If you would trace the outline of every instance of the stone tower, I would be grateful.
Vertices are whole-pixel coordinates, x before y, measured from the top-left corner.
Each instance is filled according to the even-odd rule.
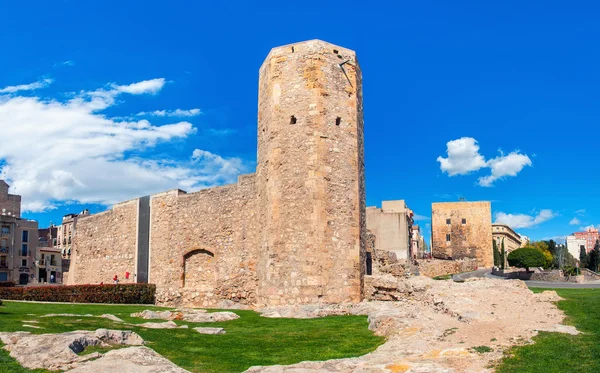
[[[258,304],[271,305],[285,304],[358,302],[362,299],[365,247],[365,205],[362,90],[361,72],[354,52],[319,40],[314,40],[273,48],[260,68],[259,85],[257,187],[258,191],[258,250],[257,273],[259,282],[257,296]]]

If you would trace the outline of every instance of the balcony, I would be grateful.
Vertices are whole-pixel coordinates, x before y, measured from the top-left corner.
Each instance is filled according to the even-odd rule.
[[[0,262],[0,269],[8,269],[8,266],[6,262],[2,262],[1,264]]]

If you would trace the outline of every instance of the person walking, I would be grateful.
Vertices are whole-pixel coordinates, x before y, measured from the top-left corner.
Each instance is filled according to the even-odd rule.
[[[117,277],[116,273],[113,279],[114,284],[118,284],[119,282],[118,275]]]
[[[55,281],[55,279],[54,274],[51,274],[50,279],[50,283],[54,283]]]

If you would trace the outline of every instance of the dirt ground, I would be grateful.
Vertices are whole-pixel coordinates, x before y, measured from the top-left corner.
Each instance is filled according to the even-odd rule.
[[[452,281],[435,281],[425,277],[414,277],[408,280],[386,277],[379,280],[380,285],[400,300],[393,302],[365,302],[355,305],[281,307],[261,310],[265,317],[316,317],[332,314],[365,314],[369,316],[370,327],[376,334],[386,336],[389,340],[374,352],[362,357],[321,362],[306,362],[288,366],[254,367],[249,372],[363,372],[450,373],[493,372],[494,365],[503,357],[504,351],[512,346],[532,342],[531,338],[540,330],[573,333],[578,333],[573,327],[560,325],[565,315],[553,303],[561,299],[554,291],[546,291],[540,294],[533,294],[521,280],[470,279],[463,283],[456,283]]]

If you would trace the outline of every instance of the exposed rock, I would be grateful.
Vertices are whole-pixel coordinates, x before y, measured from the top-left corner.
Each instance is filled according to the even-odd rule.
[[[198,333],[203,334],[212,334],[210,335],[219,334],[224,334],[227,332],[222,328],[221,328],[201,327],[192,328],[198,332]]]
[[[252,367],[248,372],[290,373],[319,372],[361,372],[452,373],[491,372],[490,363],[502,358],[504,350],[523,341],[531,341],[531,337],[543,330],[573,334],[578,332],[573,326],[559,325],[564,316],[554,303],[556,299],[554,292],[546,292],[535,296],[520,280],[470,279],[462,283],[432,280],[423,276],[397,281],[388,276],[381,276],[374,284],[380,289],[385,289],[399,300],[394,302],[371,301],[352,305],[309,305],[271,308],[259,310],[264,317],[289,317],[302,318],[344,314],[368,315],[369,328],[378,335],[387,337],[387,341],[374,352],[360,357],[319,362],[304,362],[288,366]],[[493,351],[483,354],[473,352],[472,348],[477,346],[489,346]]]
[[[99,317],[108,319],[116,322],[120,322],[120,323],[124,322],[123,320],[111,314],[104,314],[100,316]]]
[[[174,311],[169,311],[157,312],[149,310],[146,310],[142,312],[131,314],[131,317],[139,317],[145,319],[181,320],[192,322],[221,322],[233,320],[239,318],[237,314],[228,311],[209,313],[205,310],[201,309],[189,309],[185,308]]]
[[[564,325],[560,324],[555,324],[550,327],[542,328],[537,329],[537,331],[553,332],[563,333],[573,335],[577,335],[581,333],[573,326]]]
[[[178,328],[177,324],[172,321],[168,321],[164,322],[149,322],[141,324],[137,324],[136,326],[152,329],[173,329]]]
[[[144,347],[129,347],[110,351],[94,361],[89,361],[78,364],[74,369],[67,371],[71,373],[116,373],[191,373],[177,366],[151,349]]]
[[[557,302],[561,300],[563,300],[556,292],[556,291],[551,290],[547,290],[537,294],[534,294],[534,297],[540,302]]]
[[[71,364],[97,358],[100,354],[93,354],[82,356],[76,355],[89,346],[107,346],[111,344],[140,344],[144,341],[136,333],[102,329],[95,331],[77,331],[59,334],[44,334],[34,335],[27,332],[7,333],[0,333],[0,340],[5,344],[4,349],[10,352],[10,356],[17,360],[24,368],[33,369],[64,370],[69,368]]]
[[[33,328],[37,329],[41,329],[41,327],[34,325],[23,324],[22,327]]]
[[[48,314],[40,316],[41,317],[90,317],[103,318],[111,320],[117,322],[124,322],[123,320],[113,315],[109,314],[105,314],[98,316],[93,315],[89,314],[73,314],[63,313],[61,314]],[[81,320],[76,320],[79,321]]]

